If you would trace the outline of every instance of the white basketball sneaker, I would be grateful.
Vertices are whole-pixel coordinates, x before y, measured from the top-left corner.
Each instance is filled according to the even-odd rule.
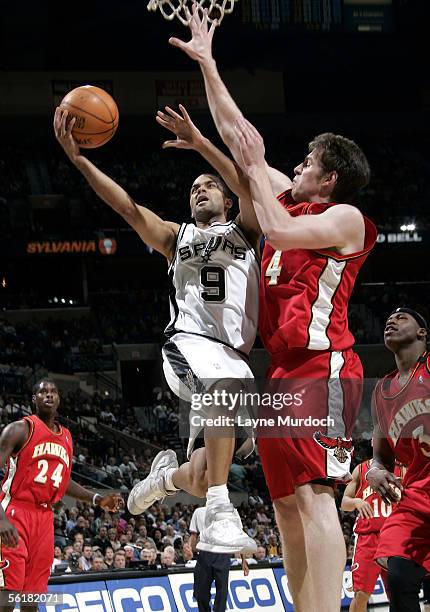
[[[167,469],[179,467],[176,454],[173,450],[166,450],[158,453],[151,464],[151,469],[149,475],[143,480],[134,486],[129,495],[127,502],[127,506],[130,513],[134,515],[139,515],[152,505],[156,501],[161,501],[167,496],[173,495],[178,491],[167,491],[165,483],[165,474]]]
[[[257,543],[244,532],[241,520],[237,511],[231,503],[207,506],[205,522],[205,527],[200,534],[200,539],[197,545],[197,549],[217,553],[253,553],[257,551]]]

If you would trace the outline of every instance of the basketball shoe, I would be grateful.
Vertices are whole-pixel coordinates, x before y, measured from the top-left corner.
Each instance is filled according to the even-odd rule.
[[[143,480],[134,486],[129,495],[127,502],[127,506],[130,513],[134,515],[140,514],[152,505],[155,501],[161,501],[167,496],[174,495],[177,491],[170,491],[166,489],[165,478],[166,470],[179,467],[176,454],[173,450],[166,450],[158,453],[151,464],[151,469],[149,475]]]
[[[216,553],[234,553],[239,552],[244,554],[256,552],[257,548],[256,542],[244,532],[241,520],[237,511],[231,503],[206,506],[205,527],[200,534],[200,538],[196,549]]]

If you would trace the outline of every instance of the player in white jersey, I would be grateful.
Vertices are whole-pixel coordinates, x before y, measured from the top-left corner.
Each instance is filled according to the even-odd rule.
[[[219,177],[203,173],[193,183],[190,194],[191,213],[195,223],[181,225],[163,220],[151,211],[135,202],[122,188],[82,155],[71,134],[74,118],[67,124],[67,112],[57,107],[53,124],[56,137],[70,159],[102,200],[119,213],[139,235],[144,242],[165,256],[169,264],[169,276],[173,284],[171,295],[172,319],[167,329],[170,338],[163,350],[164,369],[168,383],[182,399],[189,399],[194,391],[216,391],[239,393],[243,386],[242,380],[253,377],[246,358],[255,338],[258,318],[258,252],[261,232],[250,200],[247,182],[236,165],[205,138],[196,129],[182,106],[182,116],[169,109],[167,114],[159,113],[158,121],[177,135],[177,141],[171,141],[166,145],[195,149],[219,172],[228,186],[239,198],[240,215],[233,221],[227,222],[227,215],[232,203],[224,183]],[[128,502],[129,511],[139,515],[155,501],[182,489],[199,496],[207,494],[206,528],[201,534],[199,548],[216,552],[232,552],[256,550],[255,542],[242,531],[237,513],[228,498],[227,479],[234,451],[246,455],[253,450],[253,442],[247,439],[235,439],[230,425],[218,432],[222,437],[211,435],[204,428],[205,446],[192,452],[199,427],[192,430],[189,448],[189,462],[179,467],[174,450],[162,451],[154,459],[149,476],[131,490]]]

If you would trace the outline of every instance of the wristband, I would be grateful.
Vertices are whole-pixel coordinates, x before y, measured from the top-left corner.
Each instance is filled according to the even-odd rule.
[[[101,498],[100,494],[96,493],[95,493],[93,497],[92,504],[94,506],[98,505],[96,503],[96,499],[97,497]]]

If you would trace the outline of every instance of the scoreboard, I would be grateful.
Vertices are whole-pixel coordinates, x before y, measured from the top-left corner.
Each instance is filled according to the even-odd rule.
[[[327,32],[345,31],[368,32],[376,32],[391,31],[393,27],[392,0],[240,0],[237,7],[241,12],[242,22],[252,26],[256,29],[271,30],[301,30]]]

